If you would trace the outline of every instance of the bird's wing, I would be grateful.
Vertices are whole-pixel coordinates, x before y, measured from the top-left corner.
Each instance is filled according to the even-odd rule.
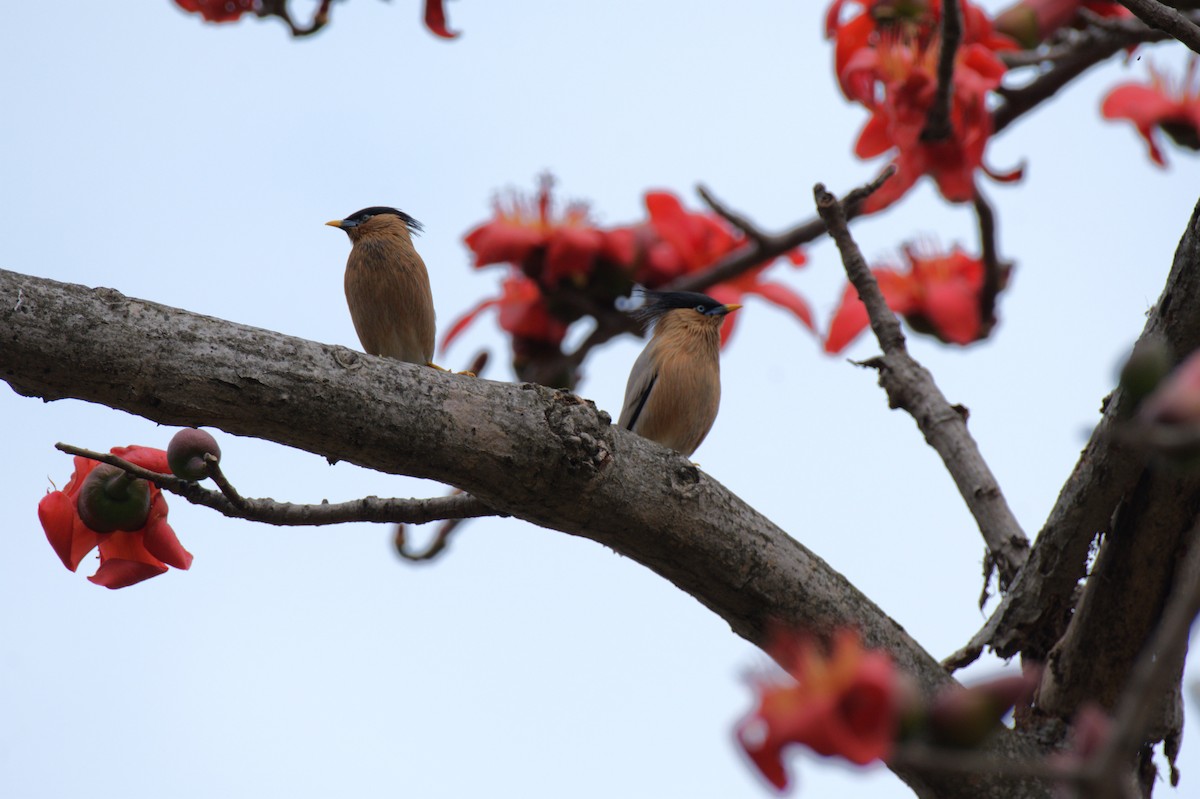
[[[627,384],[624,402],[618,425],[623,428],[633,430],[643,410],[658,377],[658,372],[652,365],[649,346],[641,354],[634,365]]]

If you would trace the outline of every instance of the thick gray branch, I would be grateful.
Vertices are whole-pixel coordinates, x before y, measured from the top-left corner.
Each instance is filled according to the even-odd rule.
[[[1112,528],[1113,517],[1123,499],[1133,493],[1145,470],[1143,452],[1131,446],[1120,433],[1122,421],[1130,416],[1132,402],[1120,388],[1109,397],[1100,420],[1034,544],[1028,560],[1012,588],[971,646],[989,645],[1000,655],[1008,658],[1022,652],[1028,659],[1043,660],[1065,630],[1074,602],[1074,594],[1079,581],[1084,577],[1089,549],[1097,535]],[[1140,340],[1158,339],[1167,343],[1180,358],[1200,346],[1200,215],[1199,203],[1179,244],[1164,291],[1150,313]]]
[[[215,426],[233,434],[255,436],[380,471],[441,480],[473,494],[495,511],[599,542],[659,573],[719,615],[740,635],[762,646],[774,621],[823,633],[847,623],[858,627],[869,645],[885,648],[928,692],[951,681],[942,668],[896,624],[827,564],[681,456],[612,425],[608,416],[577,396],[530,384],[515,385],[438,372],[128,298],[110,289],[90,289],[0,270],[0,377],[21,394],[49,399],[77,398],[125,410],[164,424]],[[900,770],[900,775],[924,797],[1049,796],[1046,785],[984,777],[969,781]],[[1004,756],[1030,757],[1037,749],[1014,734],[1004,734],[992,746]]]

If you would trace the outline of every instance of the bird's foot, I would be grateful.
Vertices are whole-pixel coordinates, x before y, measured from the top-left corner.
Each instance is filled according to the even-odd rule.
[[[454,371],[438,365],[431,361],[427,361],[426,365],[440,371],[460,375],[475,377],[477,376],[475,372],[467,370],[461,371]]]

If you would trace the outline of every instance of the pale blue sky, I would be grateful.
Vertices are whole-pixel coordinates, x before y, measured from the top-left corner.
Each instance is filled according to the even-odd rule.
[[[323,342],[358,347],[340,288],[348,242],[321,223],[373,204],[397,205],[420,219],[441,326],[495,290],[501,271],[473,272],[460,236],[488,216],[491,194],[509,185],[528,190],[543,169],[556,173],[563,196],[589,199],[604,224],[637,220],[645,188],[673,188],[694,205],[697,182],[771,230],[811,216],[813,182],[842,192],[878,171],[849,153],[865,114],[836,94],[818,6],[794,2],[461,0],[447,4],[458,42],[437,41],[420,26],[417,0],[336,4],[334,25],[311,41],[292,41],[275,20],[214,28],[160,0],[146,3],[13,3],[1,28],[0,267],[90,285]],[[172,498],[171,522],[196,559],[193,569],[112,593],[62,569],[37,524],[35,503],[72,468],[56,440],[99,449],[133,443],[164,447],[174,430],[95,405],[25,399],[0,388],[0,425],[8,445],[0,521],[8,546],[0,574],[7,591],[0,631],[0,796],[39,797],[719,797],[768,795],[731,745],[732,724],[752,703],[742,676],[764,658],[696,602],[642,567],[591,543],[508,519],[472,522],[437,563],[415,568],[393,557],[386,526],[282,529],[231,521]],[[912,351],[931,368],[948,397],[971,408],[971,427],[1025,530],[1037,532],[1112,386],[1114,368],[1157,296],[1200,185],[1197,159],[1170,149],[1171,171],[1153,169],[1130,128],[1100,121],[1097,108],[1106,87],[1144,67],[1110,64],[1002,135],[988,153],[994,168],[1028,164],[1022,185],[986,188],[998,208],[1001,252],[1018,263],[993,340],[961,351],[913,338]],[[705,469],[843,572],[939,658],[958,648],[978,629],[980,539],[950,480],[907,416],[889,411],[872,374],[820,354],[814,340],[782,311],[751,299],[723,361],[724,408],[696,458]],[[297,501],[442,494],[441,486],[327,464],[319,457],[219,432],[227,472],[245,494]],[[874,258],[921,234],[975,248],[973,215],[942,204],[925,184],[892,211],[854,227],[863,250]],[[803,796],[910,796],[885,769],[857,770],[795,757]],[[781,265],[775,274],[808,297],[824,326],[845,280],[832,245],[820,241],[802,272]],[[615,412],[638,342],[616,341],[590,359],[580,393]],[[484,316],[442,361],[461,369],[480,346],[493,349],[492,379],[510,379],[494,317]],[[1200,777],[1200,749],[1184,740],[1184,791]],[[1180,70],[1185,54],[1181,47],[1144,49],[1158,64]],[[876,351],[864,338],[846,354],[863,359]]]

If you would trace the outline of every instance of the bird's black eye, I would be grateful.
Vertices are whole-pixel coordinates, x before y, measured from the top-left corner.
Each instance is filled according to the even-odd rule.
[[[698,305],[694,309],[699,313],[704,314],[708,311],[705,305]]]

